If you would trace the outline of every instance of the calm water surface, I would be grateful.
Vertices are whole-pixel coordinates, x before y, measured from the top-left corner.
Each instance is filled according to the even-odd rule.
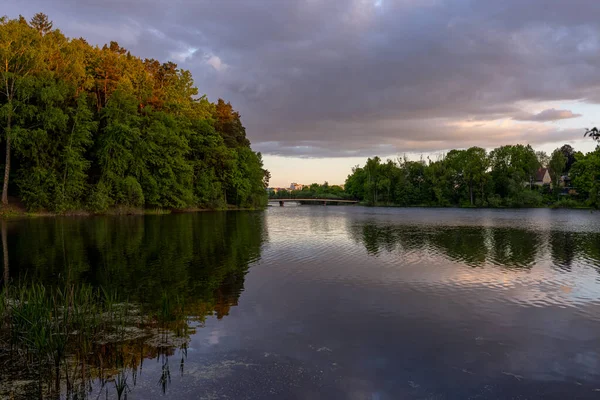
[[[130,381],[129,399],[333,399],[467,399],[600,398],[600,214],[587,211],[523,210],[514,211],[301,206],[297,207],[273,207],[263,212],[207,213],[117,218],[36,219],[8,221],[10,278],[89,283],[114,288],[140,302],[153,303],[165,292],[184,296],[191,309],[187,352],[178,348],[144,354],[135,385]],[[91,397],[116,398],[113,388],[95,383]],[[158,382],[166,363],[170,368],[170,380]]]

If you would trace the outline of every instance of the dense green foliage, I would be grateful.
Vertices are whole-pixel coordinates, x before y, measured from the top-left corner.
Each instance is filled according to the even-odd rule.
[[[190,73],[169,62],[162,64],[155,60],[135,57],[114,42],[100,48],[89,45],[84,39],[69,39],[53,27],[45,15],[39,13],[29,23],[24,19],[0,18],[0,135],[5,156],[3,203],[8,203],[8,193],[20,197],[29,209],[43,209],[56,212],[85,208],[100,212],[114,206],[179,208],[194,207],[221,207],[228,204],[244,207],[264,207],[266,200],[265,189],[269,174],[262,167],[261,155],[252,151],[239,115],[230,104],[219,99],[216,104],[199,95]]]
[[[369,158],[363,167],[356,166],[346,180],[345,190],[348,195],[371,205],[430,206],[525,207],[555,205],[560,207],[585,206],[600,207],[600,148],[586,155],[575,152],[571,146],[567,145],[555,150],[551,156],[533,150],[531,146],[509,145],[497,148],[488,153],[482,148],[474,147],[464,150],[452,150],[437,161],[410,161],[405,158],[396,161],[388,160],[384,163],[379,157]],[[539,167],[547,167],[553,184],[540,185],[533,184]]]
[[[577,190],[580,197],[586,199],[587,203],[592,206],[597,208],[600,207],[600,145],[596,150],[585,155],[581,154],[577,154],[576,161],[573,165],[570,175],[573,181],[573,185]]]

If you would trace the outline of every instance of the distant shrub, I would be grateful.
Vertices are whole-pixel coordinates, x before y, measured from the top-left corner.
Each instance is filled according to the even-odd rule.
[[[111,206],[113,202],[109,194],[109,189],[102,181],[94,187],[88,200],[88,207],[90,211],[95,212],[104,212]]]
[[[140,207],[144,205],[144,194],[141,186],[137,180],[131,176],[127,176],[121,183],[119,193],[119,197],[120,203],[127,206],[134,207]]]
[[[543,197],[538,191],[532,190],[524,190],[510,198],[509,199],[509,205],[516,208],[525,207],[539,207],[543,202]]]
[[[579,202],[573,199],[567,198],[566,199],[562,199],[552,204],[552,208],[578,208],[582,206]]]
[[[460,202],[460,207],[463,208],[471,208],[476,207],[476,204],[471,204],[470,200],[464,200]]]
[[[503,205],[502,203],[502,199],[499,195],[495,194],[494,194],[490,196],[489,195],[487,202],[487,206],[493,208],[501,207]]]

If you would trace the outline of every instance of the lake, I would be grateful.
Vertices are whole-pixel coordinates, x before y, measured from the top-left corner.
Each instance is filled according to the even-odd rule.
[[[155,304],[164,293],[184,299],[188,327],[182,343],[165,345],[144,343],[144,338],[137,338],[136,366],[122,370],[128,380],[128,399],[421,399],[593,399],[600,397],[600,213],[580,210],[491,210],[366,208],[355,206],[285,206],[254,212],[209,212],[153,216],[19,219],[6,221],[9,268],[3,272],[14,281],[40,281],[46,284],[85,283],[114,290],[137,304]],[[116,398],[113,370],[92,378],[89,398]]]

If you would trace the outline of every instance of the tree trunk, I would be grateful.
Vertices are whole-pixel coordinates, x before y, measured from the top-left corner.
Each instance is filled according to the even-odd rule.
[[[9,275],[9,257],[7,239],[7,232],[6,221],[3,219],[1,223],[1,232],[3,252],[3,259],[4,269],[3,274],[4,286],[8,285]]]
[[[470,186],[469,184],[470,197],[470,201],[472,207],[474,203],[473,200],[473,188],[472,184]]]
[[[11,117],[9,114],[8,119],[6,135],[6,159],[4,177],[2,196],[2,205],[8,205],[8,187],[10,171],[10,163],[11,141],[10,137],[11,121]]]

